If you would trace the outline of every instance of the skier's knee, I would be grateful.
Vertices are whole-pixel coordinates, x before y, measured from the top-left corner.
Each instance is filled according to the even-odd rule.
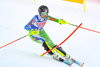
[[[52,49],[48,44],[46,40],[44,43],[43,41],[43,46],[46,51],[50,50],[51,49]],[[53,55],[54,53],[53,49],[52,51],[49,52],[50,55]]]
[[[54,50],[56,51],[62,56],[66,56],[66,52],[60,47],[58,47]],[[56,47],[58,45],[53,46]]]

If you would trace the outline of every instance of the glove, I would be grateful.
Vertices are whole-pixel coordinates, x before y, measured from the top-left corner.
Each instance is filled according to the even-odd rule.
[[[69,24],[69,23],[62,19],[58,21],[60,22],[58,23],[63,24]]]
[[[39,30],[35,30],[33,29],[29,31],[29,35],[35,35],[39,34]]]

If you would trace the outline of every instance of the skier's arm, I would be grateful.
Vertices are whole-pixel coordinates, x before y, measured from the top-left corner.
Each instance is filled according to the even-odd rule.
[[[32,30],[31,25],[31,24],[35,22],[36,18],[35,15],[27,25],[25,25],[24,29],[29,30],[27,31]]]
[[[70,24],[68,23],[64,20],[55,18],[50,16],[48,16],[47,19],[58,23],[63,24]]]
[[[32,23],[36,22],[37,18],[36,20],[36,16],[35,15],[27,25],[25,25],[24,30],[25,28],[28,32],[29,30],[29,35],[33,34],[34,32],[32,28],[31,27]]]

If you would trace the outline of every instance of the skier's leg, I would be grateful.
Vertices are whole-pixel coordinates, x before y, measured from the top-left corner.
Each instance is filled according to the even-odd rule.
[[[51,49],[52,49],[49,45],[47,41],[45,39],[38,36],[38,37],[31,35],[30,34],[31,39],[36,42],[39,43],[41,43],[44,48],[44,50],[49,51]],[[59,55],[55,53],[54,50],[53,50],[48,53],[55,59],[59,61],[63,62],[64,60],[58,56]]]
[[[61,60],[58,54],[53,50],[50,52],[48,53],[53,56],[53,58],[57,60]],[[52,49],[48,44],[46,40],[43,44],[44,49],[47,51],[51,50]]]
[[[47,42],[52,49],[55,45],[52,41],[48,35],[45,31],[44,29],[40,32],[39,36],[40,34],[40,37],[44,38]]]
[[[61,57],[59,57],[59,56],[56,52],[52,55],[53,57],[53,58],[57,60],[66,64],[70,66],[74,63],[72,62],[67,61]]]
[[[48,45],[52,48],[56,47],[55,46],[55,45],[47,34],[44,29],[40,32],[40,34],[39,35],[47,41]],[[61,56],[65,57],[66,56],[66,52],[59,47],[56,49],[54,50],[59,53]],[[68,54],[67,56],[69,56]]]
[[[49,37],[43,29],[38,36],[37,38],[37,35],[33,36],[34,35],[30,35],[30,36],[32,40],[37,42],[38,43],[44,44],[43,45],[44,49],[47,51],[51,49],[55,46],[51,39]],[[56,55],[56,54],[53,49],[50,53],[49,51],[49,54],[54,56],[52,57],[57,60],[62,61],[67,63],[70,64],[68,63],[73,63],[73,62],[79,65],[81,64],[77,61],[76,61],[72,58],[71,58],[69,54],[65,54],[67,53],[61,48],[59,47],[54,50],[57,52],[66,59],[68,60],[66,61],[68,62],[61,60],[63,59],[57,56],[59,55]],[[71,61],[72,62],[69,62],[67,61]]]
[[[45,43],[44,41],[42,46],[44,47],[44,50],[48,51],[48,50],[52,49],[48,44],[46,40]],[[52,51],[48,53],[51,55],[53,55],[54,54],[54,50],[52,50]]]
[[[40,34],[39,35],[45,39],[51,48],[54,48],[55,45],[47,34],[44,29],[40,32]],[[66,56],[66,52],[58,47],[58,48],[54,50],[56,51],[62,56]]]
[[[54,50],[59,53],[62,57],[66,56],[66,52],[60,47],[58,47],[55,49]],[[56,47],[58,45],[53,46]]]
[[[41,31],[39,35],[30,35],[31,39],[36,42],[41,43],[45,50],[47,51],[51,49],[55,46],[52,41],[51,41],[49,37],[43,29],[42,33]],[[53,50],[50,52],[48,53],[53,56],[53,58],[57,60],[65,63],[69,65],[73,63],[63,60],[60,56],[59,58],[59,55],[54,52],[54,50]],[[62,51],[61,53],[59,50],[60,54],[65,55],[62,53],[66,53]],[[48,43],[49,43],[49,44],[48,45]],[[58,49],[59,49],[59,48],[58,47]]]
[[[57,52],[68,61],[69,61],[70,58],[71,60],[71,56],[65,52],[62,48],[63,47],[58,47],[54,50]],[[53,46],[56,47],[58,45]]]
[[[70,66],[71,64],[72,66],[72,62],[66,61],[59,56],[53,49],[50,53],[49,51],[49,53],[54,59],[64,63]],[[44,49],[47,51],[51,49],[52,49],[48,44],[46,40],[43,44]]]
[[[36,36],[30,35],[31,40],[32,40],[38,43],[43,44],[38,40],[36,40]]]
[[[61,47],[58,47],[54,50],[57,52],[68,61],[75,63],[77,61],[75,60],[72,58],[71,57],[71,56],[64,51]],[[54,47],[56,47],[55,45]]]
[[[53,56],[54,59],[62,61],[59,59],[59,55],[56,53],[55,52],[53,49],[51,52],[48,53]],[[52,49],[48,44],[46,40],[43,44],[44,49],[47,51],[50,51],[48,50]]]
[[[37,39],[41,38],[39,35],[39,30],[34,30],[34,33],[30,35],[31,40],[32,40],[38,43],[42,44],[42,42],[41,42]],[[30,29],[29,32],[30,33],[31,33]]]
[[[69,62],[77,64],[82,67],[84,63],[82,63],[74,59],[68,54],[60,47],[58,47],[54,50],[57,52],[67,61],[69,61]],[[54,45],[54,47],[55,47],[55,46]]]

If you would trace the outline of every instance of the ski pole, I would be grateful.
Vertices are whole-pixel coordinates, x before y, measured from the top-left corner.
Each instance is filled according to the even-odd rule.
[[[75,33],[78,28],[81,28],[79,27],[83,24],[81,23],[69,36],[63,41],[58,45],[50,50],[40,55],[41,56],[42,56],[51,51],[55,49],[61,45],[66,41]]]
[[[80,28],[90,31],[98,33],[100,33],[99,31],[97,31],[90,29],[84,27],[80,27]],[[78,25],[73,24],[69,23],[67,24],[78,27]]]
[[[11,44],[24,38],[28,36],[29,34],[26,35],[21,37],[5,45],[0,47],[1,48],[5,47]]]

